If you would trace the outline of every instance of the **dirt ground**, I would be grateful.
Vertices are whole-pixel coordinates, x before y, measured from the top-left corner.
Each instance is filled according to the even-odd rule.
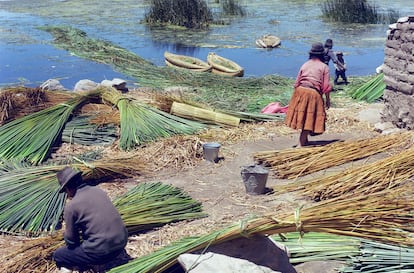
[[[131,236],[127,248],[128,254],[133,258],[150,253],[161,247],[188,236],[205,234],[209,232],[229,225],[252,215],[271,213],[277,216],[278,212],[294,211],[299,205],[310,202],[293,194],[278,195],[271,192],[259,195],[252,195],[247,193],[241,176],[241,170],[243,166],[254,164],[253,153],[261,151],[280,150],[290,148],[297,143],[297,132],[284,128],[281,123],[269,124],[259,124],[250,129],[255,138],[243,137],[236,141],[218,140],[221,144],[219,152],[220,162],[214,163],[201,159],[195,166],[182,170],[172,167],[167,167],[156,173],[117,183],[107,183],[99,185],[113,197],[118,193],[140,182],[149,181],[159,181],[179,187],[189,194],[195,199],[202,202],[203,209],[209,216],[205,218],[186,222],[170,224],[143,234]],[[356,104],[351,107],[330,109],[328,113],[329,117],[326,134],[310,138],[315,144],[337,140],[357,139],[379,134],[373,130],[373,124],[379,121],[378,109],[382,108],[380,104]],[[3,235],[0,238],[0,258],[20,247],[24,242],[23,238]],[[270,171],[266,185],[268,189],[276,188],[282,184],[292,182],[275,178]],[[367,107],[372,110],[370,120],[362,120],[358,115],[362,110],[367,111]]]

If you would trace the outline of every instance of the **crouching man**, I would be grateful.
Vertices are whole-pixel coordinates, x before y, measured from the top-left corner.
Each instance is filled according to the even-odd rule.
[[[66,167],[57,173],[57,178],[60,185],[60,193],[66,192],[69,199],[64,208],[63,219],[65,223],[65,227],[64,238],[66,245],[59,248],[54,252],[53,257],[58,268],[63,272],[72,272],[73,268],[82,269],[86,269],[90,265],[97,265],[107,263],[125,251],[125,247],[128,239],[128,233],[119,213],[105,192],[96,186],[87,185],[82,179],[82,173],[70,167]]]

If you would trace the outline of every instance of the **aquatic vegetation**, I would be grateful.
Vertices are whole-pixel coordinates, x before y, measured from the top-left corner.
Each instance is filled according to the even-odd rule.
[[[144,22],[150,25],[157,25],[170,24],[195,29],[203,29],[208,27],[213,20],[212,12],[204,0],[176,0],[172,1],[168,0],[152,0],[150,4],[150,8],[149,12],[145,14]]]
[[[367,0],[327,0],[321,4],[321,8],[324,18],[330,21],[348,23],[372,24],[385,23],[391,23],[396,21],[399,17],[399,13],[395,10],[389,9],[387,13],[383,14],[378,11],[378,7],[374,4],[370,4]]]

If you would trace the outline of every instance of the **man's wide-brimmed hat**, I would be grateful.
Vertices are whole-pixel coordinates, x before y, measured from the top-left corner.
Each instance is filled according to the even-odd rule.
[[[60,185],[59,193],[65,192],[64,191],[64,189],[69,182],[79,180],[82,178],[82,172],[74,169],[68,166],[66,167],[57,173],[57,178]]]
[[[309,52],[309,54],[319,55],[323,55],[324,53],[324,47],[322,43],[314,43],[311,48]]]

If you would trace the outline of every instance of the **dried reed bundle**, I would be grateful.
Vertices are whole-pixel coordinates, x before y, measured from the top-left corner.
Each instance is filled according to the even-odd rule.
[[[412,213],[411,209],[413,205],[412,198],[404,198],[391,192],[362,196],[345,200],[337,200],[333,202],[321,202],[311,207],[298,211],[293,215],[287,214],[276,217],[270,215],[243,221],[221,230],[216,231],[204,236],[186,238],[163,248],[153,253],[136,259],[124,265],[119,266],[111,270],[110,273],[155,272],[162,272],[175,264],[179,255],[197,250],[207,251],[209,246],[237,238],[260,234],[268,235],[298,231],[302,232],[319,232],[373,239],[380,241],[412,246],[414,245],[414,240],[411,235],[414,230]]]
[[[183,103],[173,102],[171,109],[171,114],[179,116],[185,118],[213,124],[228,126],[232,126],[236,127],[240,124],[240,119],[231,115],[197,107]]]
[[[335,166],[363,158],[395,148],[403,146],[411,141],[413,134],[409,132],[403,133],[396,133],[388,135],[381,135],[373,138],[365,139],[336,142],[327,145],[314,147],[294,148],[277,151],[266,151],[255,153],[253,156],[255,160],[267,166],[274,172],[276,177],[281,178],[293,179],[302,176]]]
[[[33,88],[29,87],[20,86],[16,87],[6,88],[0,91],[0,125],[13,120],[45,109],[67,101],[77,95],[70,92],[56,91],[46,91],[38,87]]]
[[[397,154],[369,164],[365,164],[361,166],[348,169],[344,171],[331,175],[311,180],[306,182],[288,184],[284,186],[278,187],[277,191],[285,192],[294,191],[298,193],[309,197],[316,201],[337,198],[349,198],[349,196],[364,195],[382,191],[388,189],[392,189],[400,186],[406,182],[410,181],[414,174],[414,163],[412,159],[414,156],[414,147]]]

